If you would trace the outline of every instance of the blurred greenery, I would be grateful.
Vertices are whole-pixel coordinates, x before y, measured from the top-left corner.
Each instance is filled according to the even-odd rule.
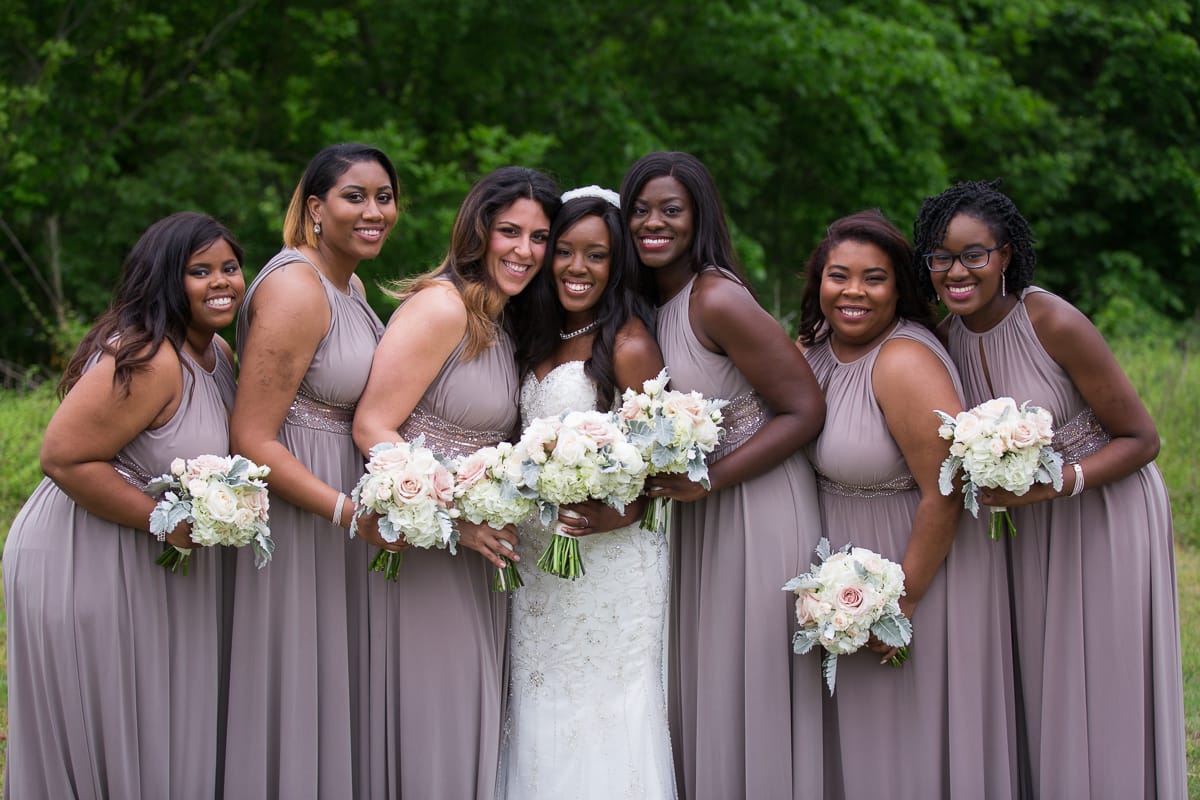
[[[684,0],[543,3],[525,0],[417,4],[367,0],[330,4],[313,0],[154,3],[136,0],[10,0],[0,6],[0,278],[0,377],[11,387],[57,371],[85,323],[103,309],[127,250],[152,220],[184,208],[208,211],[225,221],[246,245],[251,272],[277,249],[284,205],[310,156],[333,140],[361,140],[381,146],[398,165],[409,209],[378,260],[362,268],[369,285],[428,268],[441,258],[455,208],[474,177],[511,161],[547,169],[566,186],[596,183],[616,187],[629,163],[655,147],[688,150],[706,160],[721,188],[742,256],[771,312],[784,319],[795,309],[803,260],[832,218],[876,206],[906,228],[923,198],[960,179],[1001,177],[1040,237],[1040,281],[1090,312],[1127,320],[1129,308],[1151,309],[1168,322],[1188,318],[1200,302],[1200,272],[1184,268],[1200,240],[1200,67],[1195,0],[1147,0],[1138,4],[1073,0],[810,1]],[[388,302],[375,291],[371,299],[385,315]]]

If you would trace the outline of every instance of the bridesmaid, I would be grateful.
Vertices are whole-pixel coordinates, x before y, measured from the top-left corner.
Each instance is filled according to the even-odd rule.
[[[962,393],[953,364],[932,330],[935,317],[909,267],[913,253],[902,233],[878,211],[866,211],[835,221],[809,260],[801,305],[800,342],[825,394],[828,412],[823,432],[807,449],[816,473],[824,530],[834,550],[852,541],[903,565],[906,593],[899,604],[915,627],[910,659],[900,670],[881,665],[894,651],[880,643],[838,660],[837,693],[825,701],[825,797],[868,797],[878,793],[911,798],[1011,798],[1016,796],[1015,730],[1006,567],[1002,549],[993,547],[978,522],[967,515],[960,527],[961,496],[943,496],[938,489],[939,467],[948,454],[948,443],[939,437],[935,408],[953,415],[962,410]]]
[[[409,440],[424,433],[426,446],[451,459],[512,437],[516,429],[518,380],[513,347],[504,313],[508,301],[527,287],[542,265],[551,220],[559,206],[558,189],[545,174],[522,167],[504,167],[484,177],[469,191],[455,218],[448,255],[436,270],[401,283],[393,294],[402,304],[391,317],[371,367],[370,377],[354,419],[354,439],[363,453],[379,442]],[[379,574],[369,576],[374,644],[370,664],[372,773],[368,796],[379,798],[461,798],[494,799],[500,740],[508,605],[506,594],[490,592],[492,574],[518,541],[512,527],[500,530],[459,520],[458,555],[442,550],[407,549],[398,580],[392,583]],[[364,518],[358,530],[372,546],[402,550],[404,543],[389,545],[380,538],[374,518]]]
[[[675,788],[663,677],[669,570],[666,536],[639,529],[645,502],[630,503],[622,513],[594,500],[564,508],[559,520],[566,532],[576,536],[587,573],[572,582],[532,567],[524,573],[525,586],[512,596],[509,647],[511,681],[497,800],[603,800],[633,796],[643,800],[675,800]],[[571,411],[611,410],[624,389],[637,389],[660,372],[664,363],[652,333],[653,312],[640,289],[643,277],[614,191],[591,186],[567,192],[552,226],[545,268],[522,298],[517,347],[523,377],[519,407],[523,422]],[[519,552],[533,565],[559,525],[543,526],[536,517],[521,525]]]
[[[820,659],[794,657],[789,643],[795,620],[782,584],[807,569],[820,534],[816,492],[812,472],[800,448],[818,434],[824,419],[824,402],[810,368],[778,323],[756,301],[737,266],[714,181],[702,163],[687,153],[656,152],[633,164],[621,185],[621,203],[641,261],[653,276],[660,302],[657,335],[674,388],[726,399],[726,437],[710,467],[711,490],[680,476],[659,476],[648,480],[649,494],[682,500],[675,515],[669,676],[671,726],[681,796],[689,798],[812,798],[822,787]]]
[[[965,182],[926,200],[914,225],[917,273],[930,298],[936,292],[951,314],[940,326],[962,377],[968,406],[1003,395],[1050,410],[1056,423],[1055,447],[1064,458],[1062,490],[1038,483],[1021,497],[999,490],[982,490],[980,504],[1010,507],[1018,535],[1001,546],[1010,548],[1016,663],[1031,794],[1036,797],[1177,798],[1187,794],[1178,616],[1170,507],[1161,475],[1153,463],[1160,441],[1153,421],[1101,336],[1086,317],[1060,297],[1030,285],[1036,260],[1030,226],[996,183]]]
[[[314,156],[293,194],[284,223],[284,248],[266,264],[249,289],[246,312],[238,321],[240,384],[232,421],[234,449],[270,469],[272,532],[278,546],[269,567],[253,570],[249,551],[241,553],[234,596],[225,793],[229,798],[363,797],[368,767],[366,741],[368,623],[365,571],[370,556],[364,543],[346,536],[353,509],[345,498],[364,468],[350,433],[355,404],[364,387],[382,324],[368,305],[356,269],[360,262],[377,256],[397,218],[397,176],[391,163],[379,149],[359,144],[335,144]]]
[[[168,472],[172,459],[229,454],[228,415],[234,393],[232,352],[216,332],[232,323],[244,294],[241,247],[224,227],[206,215],[184,212],[159,220],[144,233],[125,260],[123,276],[107,312],[97,320],[70,361],[59,387],[65,394],[46,431],[40,454],[46,476],[14,520],[2,555],[7,619],[9,720],[5,798],[211,798],[219,792],[217,768],[220,683],[221,557],[217,548],[197,548],[188,575],[174,574],[153,563],[165,545],[147,531],[155,501],[141,491],[150,479]],[[185,521],[164,538],[167,546],[190,546],[190,527]]]

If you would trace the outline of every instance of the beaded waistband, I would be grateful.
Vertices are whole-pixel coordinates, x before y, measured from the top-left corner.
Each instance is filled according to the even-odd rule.
[[[902,475],[887,481],[865,486],[852,486],[835,481],[819,473],[815,473],[818,490],[831,494],[848,497],[871,498],[889,496],[912,490],[917,488],[917,483],[911,475]]]
[[[306,428],[347,435],[351,434],[355,408],[355,404],[336,405],[328,404],[304,394],[297,394],[286,415],[284,422]]]
[[[1064,464],[1077,462],[1098,451],[1111,441],[1111,437],[1104,429],[1091,408],[1086,408],[1072,419],[1058,427],[1053,436],[1052,447],[1063,456]]]
[[[424,435],[424,445],[437,454],[447,458],[456,458],[470,454],[483,447],[491,446],[510,437],[512,431],[485,431],[463,428],[439,417],[418,405],[398,431],[403,440],[410,442],[419,435]]]
[[[143,491],[153,478],[145,470],[122,454],[118,453],[111,463],[116,472],[131,485]]]
[[[762,427],[770,419],[771,414],[759,396],[753,392],[748,392],[733,399],[722,409],[723,419],[722,425],[723,433],[721,442],[709,457],[707,462],[712,463],[734,451]]]

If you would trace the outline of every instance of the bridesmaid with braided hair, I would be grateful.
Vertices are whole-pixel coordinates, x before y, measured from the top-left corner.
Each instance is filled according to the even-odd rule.
[[[1187,794],[1178,609],[1170,506],[1162,478],[1153,461],[1160,446],[1154,422],[1099,332],[1082,313],[1058,296],[1031,285],[1036,258],[1031,227],[996,182],[964,182],[926,200],[914,224],[915,268],[927,294],[942,299],[950,313],[939,328],[962,378],[968,407],[1003,395],[1047,409],[1055,419],[1055,447],[1064,460],[1062,489],[1037,483],[1022,497],[999,489],[980,489],[981,504],[1008,507],[1018,530],[1016,537],[996,546],[1008,547],[1020,742],[1024,747],[1023,793],[1032,797],[1176,798]]]

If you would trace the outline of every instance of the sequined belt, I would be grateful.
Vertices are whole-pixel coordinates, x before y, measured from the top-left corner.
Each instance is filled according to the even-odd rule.
[[[1053,436],[1052,447],[1063,456],[1064,464],[1077,462],[1098,451],[1111,441],[1111,437],[1104,429],[1091,408],[1086,408],[1069,421],[1058,427]]]
[[[771,414],[759,396],[753,392],[748,392],[733,399],[722,409],[723,419],[722,425],[723,433],[721,442],[707,460],[710,464],[734,451],[762,427],[770,419]]]
[[[437,454],[447,458],[456,458],[470,454],[483,447],[491,446],[510,437],[512,431],[485,431],[463,428],[437,416],[421,406],[416,406],[398,432],[403,439],[410,442],[420,435],[424,435],[424,445]]]
[[[152,478],[141,466],[136,464],[122,453],[118,453],[111,463],[118,474],[130,484],[140,490],[144,490]]]
[[[870,498],[889,496],[912,490],[917,488],[917,484],[911,475],[902,475],[887,481],[865,486],[853,486],[833,480],[820,473],[816,473],[816,480],[819,490],[827,493],[847,497]]]
[[[328,404],[304,394],[297,394],[286,415],[285,422],[305,428],[347,435],[351,435],[355,404]]]

